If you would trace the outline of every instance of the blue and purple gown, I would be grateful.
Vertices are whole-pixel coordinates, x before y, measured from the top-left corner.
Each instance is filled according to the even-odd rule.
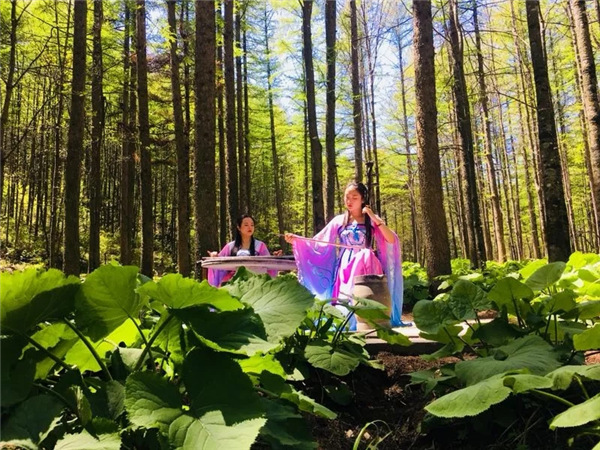
[[[401,318],[403,297],[402,263],[398,237],[394,233],[394,242],[388,243],[378,227],[372,225],[372,236],[377,248],[377,254],[370,247],[366,247],[366,226],[355,222],[344,225],[345,214],[334,217],[311,241],[300,238],[294,240],[293,250],[298,270],[299,281],[319,299],[335,299],[340,298],[351,299],[354,286],[354,277],[359,275],[378,274],[386,274],[391,300],[391,326],[402,326]],[[340,248],[326,243],[338,243],[352,248]]]

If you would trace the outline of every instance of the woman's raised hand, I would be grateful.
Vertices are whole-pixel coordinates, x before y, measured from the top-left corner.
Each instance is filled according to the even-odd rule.
[[[214,257],[218,256],[218,252],[216,251],[207,251],[207,252],[209,256],[210,257]]]
[[[373,223],[377,226],[379,226],[383,224],[383,219],[382,219],[377,215],[373,212],[369,205],[367,205],[362,209],[362,213],[368,215]]]
[[[296,237],[297,236],[292,233],[285,233],[284,238],[287,243],[292,244],[293,244],[293,242]]]

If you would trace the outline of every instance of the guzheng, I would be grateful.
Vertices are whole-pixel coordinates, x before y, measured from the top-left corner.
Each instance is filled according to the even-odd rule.
[[[203,268],[207,268],[223,270],[235,270],[242,266],[254,271],[263,271],[270,270],[285,271],[296,270],[296,263],[293,255],[279,256],[270,256],[228,256],[206,257],[202,258],[201,264]]]

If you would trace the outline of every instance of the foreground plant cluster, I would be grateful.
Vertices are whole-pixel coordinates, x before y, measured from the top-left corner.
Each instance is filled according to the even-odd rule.
[[[248,448],[257,441],[272,447],[317,448],[304,422],[302,412],[333,419],[337,414],[295,389],[294,383],[302,380],[310,367],[344,376],[361,364],[374,365],[364,348],[364,335],[341,333],[347,318],[328,302],[318,302],[292,275],[273,278],[240,270],[226,289],[218,289],[172,273],[155,282],[140,275],[137,267],[106,265],[89,274],[84,282],[55,270],[40,271],[33,268],[12,274],[2,273],[1,322],[2,441],[21,448],[91,449],[148,448]],[[380,304],[363,300],[351,309],[367,320],[385,317]],[[380,337],[408,345],[406,337],[381,328]]]
[[[416,372],[411,375],[411,383],[422,385],[426,394],[432,394],[435,400],[424,408],[428,412],[423,429],[452,426],[454,430],[482,430],[522,428],[517,422],[547,420],[551,430],[563,429],[564,445],[571,445],[583,438],[600,450],[600,364],[585,365],[584,355],[586,351],[600,349],[600,255],[575,253],[567,263],[535,261],[493,283],[480,272],[451,276],[445,282],[450,291],[439,295],[432,301],[422,300],[416,303],[413,311],[415,323],[421,331],[421,336],[441,343],[442,347],[433,354],[421,356],[429,361],[454,355],[462,360],[435,369]],[[493,321],[479,320],[480,311],[496,311]],[[526,410],[532,413],[528,418],[522,413]]]
[[[240,270],[229,284],[220,289],[173,274],[154,281],[139,274],[137,267],[109,265],[97,269],[83,281],[55,270],[43,271],[33,268],[20,272],[1,274],[1,362],[2,442],[17,448],[95,449],[144,448],[317,448],[305,421],[310,414],[328,420],[336,419],[335,406],[351,403],[353,392],[344,378],[362,364],[377,369],[382,365],[370,359],[365,347],[366,334],[345,332],[349,318],[327,301],[318,301],[290,275],[273,278]],[[468,435],[472,429],[517,429],[524,409],[548,420],[550,428],[565,430],[563,444],[598,442],[600,434],[600,365],[584,365],[584,352],[600,348],[600,255],[575,253],[567,264],[535,261],[527,265],[512,263],[475,273],[455,262],[454,273],[442,282],[447,291],[434,299],[418,300],[414,307],[414,319],[423,337],[440,342],[440,350],[421,357],[431,361],[453,356],[461,361],[411,374],[411,384],[421,386],[426,397],[431,399],[420,428],[423,436],[435,429],[452,429],[453,436]],[[372,324],[378,337],[396,345],[410,345],[407,337],[376,325],[385,315],[380,304],[360,298],[349,310]],[[405,267],[406,288],[417,300],[427,286],[416,266]],[[301,385],[320,386],[319,403],[300,390]],[[371,436],[370,447],[384,446],[387,435]],[[355,441],[357,446],[366,440],[368,423]],[[492,310],[494,319],[482,321],[479,313]]]

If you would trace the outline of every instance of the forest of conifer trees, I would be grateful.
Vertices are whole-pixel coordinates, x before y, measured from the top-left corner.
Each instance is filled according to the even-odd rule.
[[[0,152],[0,236],[2,257],[8,263],[40,263],[73,274],[86,273],[109,261],[139,265],[145,275],[175,271],[200,276],[198,260],[230,239],[235,218],[246,211],[256,217],[257,235],[273,249],[286,246],[280,236],[287,231],[311,236],[343,208],[340,195],[351,178],[367,181],[367,167],[371,167],[371,204],[399,235],[405,259],[423,264],[431,277],[450,272],[450,258],[467,258],[475,268],[490,260],[503,261],[545,257],[565,261],[573,251],[600,252],[600,113],[597,70],[600,54],[600,1],[480,1],[464,0],[399,2],[394,0],[285,1],[94,0],[12,0],[0,2]]]

